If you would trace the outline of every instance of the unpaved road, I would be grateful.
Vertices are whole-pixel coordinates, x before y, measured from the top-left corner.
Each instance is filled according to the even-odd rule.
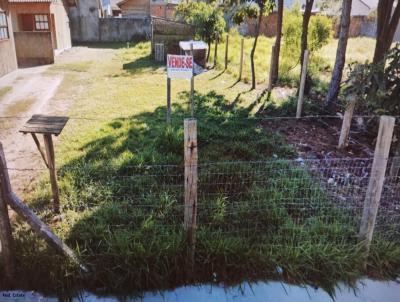
[[[38,174],[42,172],[46,167],[37,149],[31,136],[18,133],[21,126],[34,114],[61,115],[65,115],[73,100],[69,99],[55,101],[54,99],[62,83],[65,76],[63,72],[59,71],[46,72],[51,65],[37,67],[20,69],[15,71],[0,78],[0,141],[3,145],[9,169],[12,186],[14,191],[23,197],[25,193],[30,192],[35,184],[35,180]],[[56,57],[56,64],[73,63],[95,58],[102,55],[107,54],[112,55],[112,51],[103,49],[93,49],[85,47],[75,47]],[[43,146],[41,135],[39,138]]]
[[[12,87],[10,91],[3,96],[0,101],[0,137],[6,156],[14,191],[20,194],[29,188],[37,172],[32,173],[25,169],[42,169],[45,167],[33,141],[31,137],[18,132],[22,125],[26,122],[28,118],[34,114],[40,113],[51,114],[53,110],[52,106],[49,106],[50,101],[56,92],[63,79],[62,75],[51,76],[44,74],[48,66],[20,69],[0,79],[0,89],[4,87]]]

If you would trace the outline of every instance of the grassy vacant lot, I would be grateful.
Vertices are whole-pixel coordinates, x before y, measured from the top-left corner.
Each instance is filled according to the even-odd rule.
[[[311,54],[311,58],[310,67],[314,73],[318,73],[318,78],[329,82],[331,71],[333,67],[336,55],[337,44],[337,40],[333,40],[316,53]],[[268,38],[260,35],[256,50],[255,59],[256,79],[258,83],[264,83],[268,81],[272,47],[276,38]],[[346,63],[358,62],[362,63],[372,59],[375,42],[373,38],[360,37],[349,39],[346,59]],[[239,74],[240,56],[240,41],[242,37],[236,31],[232,31],[229,35],[228,67],[226,72],[237,79]],[[281,53],[280,66],[281,70],[280,77],[281,82],[297,83],[300,73],[300,65],[298,61],[292,62]],[[250,54],[254,40],[254,38],[248,37],[244,37],[244,60],[242,80],[247,83],[251,83]],[[226,37],[225,35],[221,40],[218,46],[217,59],[217,69],[224,70]],[[214,62],[214,49],[215,45],[213,45],[211,50],[209,62]]]
[[[56,154],[61,194],[62,219],[53,219],[49,186],[46,177],[28,199],[29,203],[80,256],[91,269],[91,274],[83,276],[62,257],[58,256],[33,234],[25,224],[18,221],[14,229],[21,287],[61,292],[84,285],[119,292],[171,287],[186,282],[187,272],[184,262],[187,251],[187,243],[182,229],[183,217],[182,199],[183,189],[183,118],[188,117],[187,94],[188,81],[173,81],[173,121],[170,127],[164,123],[166,80],[163,67],[154,64],[149,57],[149,43],[140,43],[129,49],[119,48],[98,59],[56,64],[48,72],[65,73],[65,80],[55,99],[72,102],[70,113],[72,118],[61,137]],[[229,74],[211,71],[196,78],[196,114],[199,124],[200,181],[199,186],[199,222],[193,281],[212,282],[237,282],[244,279],[283,278],[290,282],[308,282],[330,289],[337,280],[351,282],[364,273],[373,273],[380,277],[396,274],[400,266],[400,250],[398,246],[377,237],[365,268],[361,250],[356,240],[358,218],[345,209],[336,208],[321,186],[308,171],[290,161],[270,159],[294,158],[294,151],[277,135],[266,135],[254,115],[260,104],[254,101],[259,91],[248,92],[248,86],[242,83],[232,86],[236,79]],[[283,275],[276,272],[279,265],[283,270]],[[237,163],[208,163],[217,161]]]

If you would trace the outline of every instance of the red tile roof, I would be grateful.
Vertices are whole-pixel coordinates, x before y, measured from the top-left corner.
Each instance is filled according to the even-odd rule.
[[[8,0],[9,3],[45,3],[56,2],[55,0]]]

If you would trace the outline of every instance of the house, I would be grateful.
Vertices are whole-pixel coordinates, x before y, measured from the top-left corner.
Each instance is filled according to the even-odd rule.
[[[354,17],[365,17],[369,16],[372,12],[376,10],[378,5],[379,0],[353,0],[352,3],[351,16]],[[338,16],[342,13],[341,12],[342,3],[340,1],[338,2],[332,2],[332,4],[324,8],[323,11],[326,15],[334,16]]]
[[[121,8],[120,8],[117,3],[121,0],[102,0],[101,3],[101,13],[102,17],[119,17],[121,14]]]
[[[12,24],[9,11],[8,4],[7,0],[0,0],[0,77],[16,69],[17,69],[17,63],[16,54]]]
[[[121,13],[122,17],[147,17],[152,16],[169,19],[173,19],[174,15],[175,7],[183,1],[181,0],[121,0],[116,3],[121,9]]]
[[[68,6],[71,1],[57,0],[8,0],[14,35],[17,60],[19,66],[29,66],[54,63],[54,55],[72,47],[68,12]]]
[[[152,0],[122,0],[117,3],[117,4],[121,9],[121,13],[122,17],[146,17],[150,16],[150,1],[154,1]]]
[[[349,37],[356,37],[361,35],[362,27],[365,22],[370,15],[377,9],[378,4],[378,0],[353,0],[352,3],[351,16],[349,32]],[[322,12],[326,15],[336,17],[341,15],[342,2],[336,2],[324,8]],[[334,28],[335,33],[333,37],[337,38],[339,34],[339,20],[338,18]]]

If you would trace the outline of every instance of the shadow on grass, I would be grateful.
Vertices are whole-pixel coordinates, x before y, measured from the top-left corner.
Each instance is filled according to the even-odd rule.
[[[151,54],[139,58],[131,62],[123,64],[123,70],[124,70],[131,73],[136,73],[140,72],[144,70],[149,70],[149,69],[154,71],[163,66],[165,66],[165,64],[161,62],[155,62],[152,58]]]
[[[87,42],[89,43],[77,43],[73,45],[76,46],[81,46],[89,48],[100,49],[120,49],[127,48],[127,43],[121,42],[95,42],[91,43]],[[130,42],[130,46],[132,47],[139,42]]]
[[[210,80],[214,80],[218,78],[223,75],[226,71],[226,69],[225,69],[218,74],[211,78],[210,79]]]

